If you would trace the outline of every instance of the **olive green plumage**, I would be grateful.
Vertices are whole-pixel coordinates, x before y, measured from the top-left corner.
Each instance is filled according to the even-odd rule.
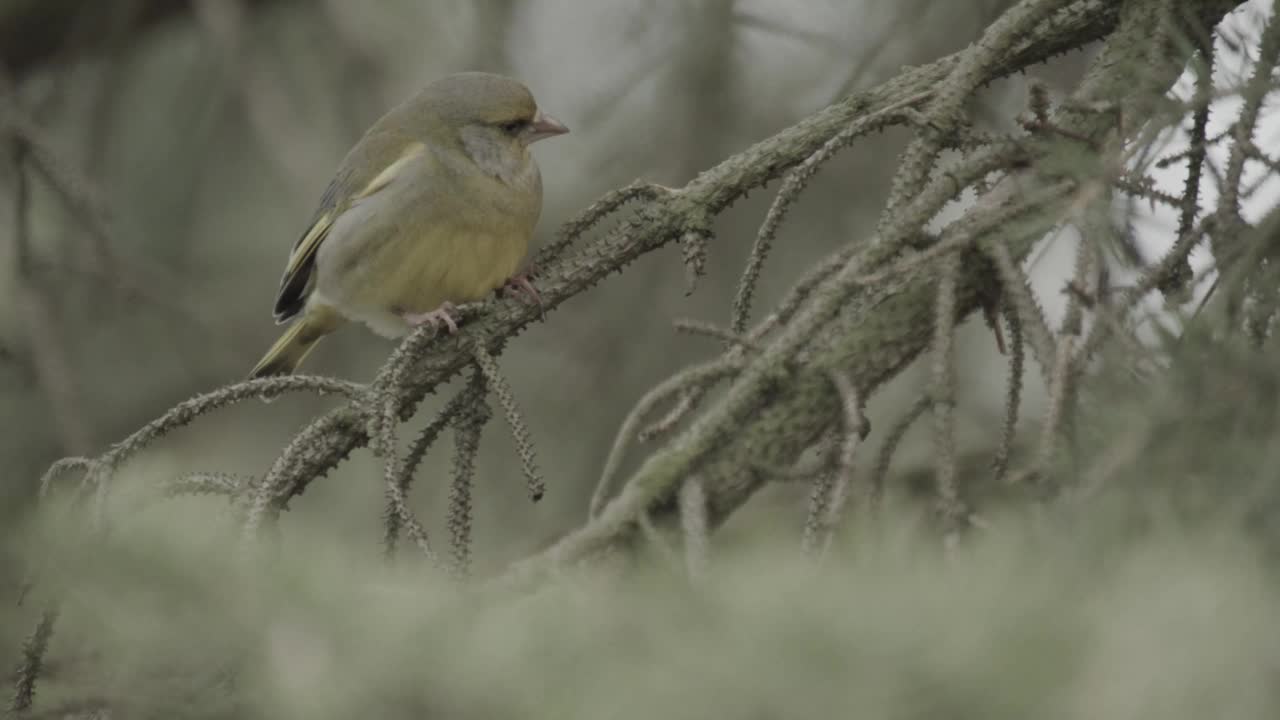
[[[537,140],[567,132],[563,125],[539,111],[529,90],[515,80],[484,73],[460,73],[436,81],[377,121],[347,154],[325,193],[308,229],[293,246],[273,311],[277,321],[294,323],[252,371],[251,378],[292,372],[318,340],[348,320],[359,321],[385,337],[401,336],[416,323],[440,317],[442,305],[480,300],[518,272],[542,207],[541,175],[528,147]]]

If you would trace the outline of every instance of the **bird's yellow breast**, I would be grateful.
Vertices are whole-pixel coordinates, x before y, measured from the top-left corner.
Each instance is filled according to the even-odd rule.
[[[460,228],[439,227],[426,230],[417,237],[410,236],[395,242],[374,260],[384,268],[373,270],[384,281],[368,283],[368,297],[352,298],[361,304],[374,304],[395,313],[424,313],[435,309],[445,302],[459,304],[483,299],[517,271],[527,252],[528,238],[525,232],[492,233]]]

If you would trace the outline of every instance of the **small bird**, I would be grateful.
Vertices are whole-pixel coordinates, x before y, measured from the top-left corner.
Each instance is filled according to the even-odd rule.
[[[274,307],[276,323],[293,322],[250,373],[251,378],[292,373],[320,339],[348,321],[360,322],[385,337],[401,337],[425,322],[457,330],[452,305],[479,300],[504,286],[537,297],[526,273],[518,273],[542,208],[541,174],[529,150],[533,142],[569,132],[561,122],[539,110],[530,91],[516,80],[488,73],[464,72],[441,78],[380,118],[349,151],[326,190],[311,222],[290,253]]]

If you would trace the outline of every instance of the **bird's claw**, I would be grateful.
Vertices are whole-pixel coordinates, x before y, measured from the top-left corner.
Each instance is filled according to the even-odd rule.
[[[502,287],[503,291],[520,297],[530,304],[537,304],[541,313],[545,318],[545,307],[540,295],[530,279],[535,272],[531,269],[507,279]]]
[[[446,328],[450,334],[455,334],[458,330],[458,323],[451,314],[455,310],[455,306],[451,303],[446,302],[435,310],[425,313],[416,314],[410,313],[404,314],[403,318],[410,326],[419,327],[425,324],[430,324],[439,330],[442,326]]]

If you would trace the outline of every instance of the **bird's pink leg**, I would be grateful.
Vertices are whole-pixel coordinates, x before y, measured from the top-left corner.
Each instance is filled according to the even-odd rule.
[[[447,328],[449,333],[454,335],[458,330],[457,323],[450,313],[456,309],[451,302],[445,302],[437,309],[429,312],[420,314],[408,313],[402,314],[402,318],[410,325],[416,328],[428,323],[439,329],[442,325]]]
[[[531,280],[537,273],[537,269],[531,264],[525,271],[518,273],[505,281],[501,290],[525,298],[527,302],[535,303],[543,310],[543,303],[539,293]]]

